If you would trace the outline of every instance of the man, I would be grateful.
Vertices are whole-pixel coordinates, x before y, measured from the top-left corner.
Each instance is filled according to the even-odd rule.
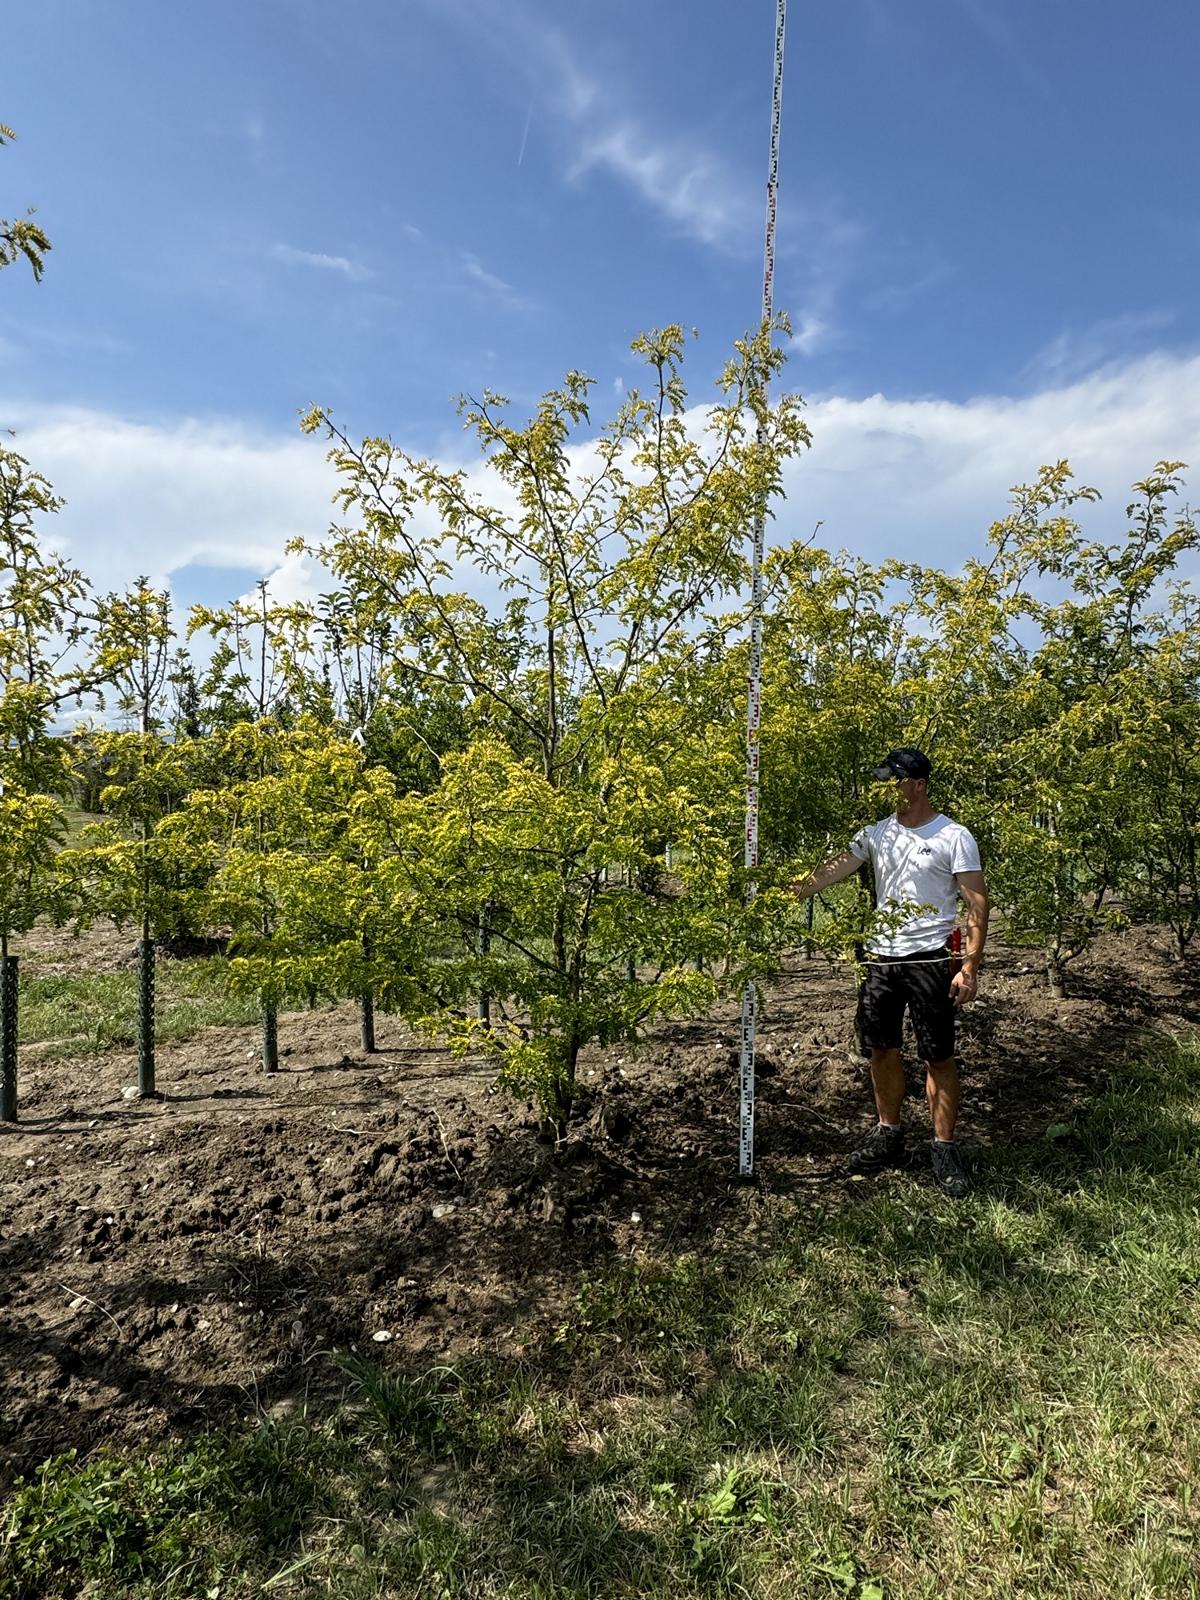
[[[901,1047],[903,1015],[908,1007],[926,1072],[926,1088],[934,1132],[932,1162],[935,1179],[948,1195],[961,1199],[970,1189],[954,1138],[960,1092],[954,1040],[956,1008],[975,1000],[988,923],[989,904],[976,841],[968,830],[937,811],[928,799],[931,764],[921,751],[908,746],[891,752],[872,776],[895,784],[896,813],[858,832],[847,849],[791,888],[799,898],[807,898],[849,877],[869,860],[874,871],[877,907],[882,911],[908,903],[919,907],[891,933],[872,936],[866,951],[866,977],[860,990],[857,1023],[864,1050],[868,1051],[879,1123],[848,1160],[853,1174],[872,1174],[905,1161],[905,1138],[900,1116],[905,1087]],[[959,971],[954,972],[948,944],[956,917],[956,889],[967,906],[966,946]]]

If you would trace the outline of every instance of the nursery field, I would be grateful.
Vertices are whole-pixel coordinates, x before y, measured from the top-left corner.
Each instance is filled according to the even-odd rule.
[[[257,1028],[228,1022],[159,1048],[159,1102],[123,1098],[137,1071],[130,1047],[76,1053],[36,1043],[22,1048],[22,1121],[0,1130],[1,1459],[6,1483],[70,1449],[80,1454],[10,1500],[0,1557],[0,1594],[294,1595],[939,1594],[947,1571],[962,1594],[1196,1594],[1191,1489],[1197,1458],[1197,1055],[1200,991],[1163,932],[1142,927],[1100,937],[1072,975],[1072,998],[1054,1000],[1031,953],[997,945],[963,1030],[964,1142],[975,1167],[976,1193],[956,1208],[918,1167],[868,1185],[846,1179],[841,1158],[869,1117],[869,1090],[853,1049],[850,969],[793,956],[768,997],[761,1032],[758,1176],[751,1186],[736,1181],[736,1014],[656,1028],[642,1051],[587,1049],[570,1136],[558,1150],[539,1141],[536,1109],[496,1093],[486,1063],[455,1060],[383,1016],[375,1054],[362,1054],[351,1004],[281,1016],[279,1074],[260,1072]],[[35,930],[22,955],[28,985],[70,968],[99,985],[133,961],[129,936],[98,928],[81,945]]]
[[[683,378],[684,329],[670,324],[633,341],[645,375],[606,425],[591,417],[591,378],[573,369],[524,422],[490,391],[461,412],[482,453],[480,479],[310,411],[337,475],[336,522],[288,543],[326,587],[302,603],[255,591],[182,617],[145,576],[109,594],[66,560],[46,528],[63,503],[33,462],[0,448],[0,1472],[2,1600],[165,1600],[755,1596],[901,1600],[1196,1596],[1200,1027],[1200,605],[1189,577],[1200,541],[1178,460],[1160,459],[1112,514],[1060,459],[1041,466],[954,571],[818,549],[783,515],[783,468],[812,442],[799,394],[770,395],[789,327],[770,320],[734,347],[698,429]],[[920,909],[848,880],[801,904],[816,868],[908,793],[879,775],[885,753],[918,746],[933,798],[978,841],[995,918],[981,1001],[963,1018],[964,1141],[977,1181],[965,1203],[948,1202],[919,1162],[874,1184],[849,1180],[844,1158],[874,1116],[853,1033],[852,950]],[[754,1183],[737,1181],[738,1000],[761,987]],[[756,584],[745,532],[769,514],[782,519]]]

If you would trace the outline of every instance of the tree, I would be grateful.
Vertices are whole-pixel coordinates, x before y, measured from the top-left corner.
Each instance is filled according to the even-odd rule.
[[[763,398],[783,359],[767,328],[738,344],[707,412],[689,414],[681,370],[684,335],[674,326],[634,341],[650,372],[648,390],[632,392],[611,424],[586,448],[572,437],[590,422],[589,379],[571,372],[523,427],[510,423],[502,396],[463,403],[499,505],[476,489],[469,474],[412,457],[381,437],[356,443],[322,410],[311,413],[305,427],[325,430],[341,478],[340,507],[359,518],[312,553],[391,621],[397,671],[463,697],[471,734],[464,750],[442,756],[439,782],[429,794],[398,797],[389,873],[401,876],[444,948],[434,1020],[458,1046],[487,1048],[507,1081],[532,1092],[561,1134],[571,1111],[578,1053],[587,1041],[633,1038],[652,1016],[704,1009],[716,992],[715,980],[687,964],[720,948],[733,951],[729,982],[769,967],[783,897],[773,891],[744,908],[737,861],[742,830],[741,756],[736,737],[711,706],[677,691],[702,650],[702,618],[746,580],[745,539],[757,513],[778,495],[783,464],[809,442],[798,397]],[[484,1030],[466,1005],[483,988],[497,997],[498,1017]],[[478,949],[479,917],[488,905],[496,907],[491,951]],[[663,871],[669,841],[686,846],[674,883]],[[452,580],[473,568],[482,594],[462,594]]]
[[[13,220],[0,219],[0,268],[11,265],[21,259],[25,260],[31,268],[35,281],[40,281],[44,268],[44,257],[52,248],[49,240],[40,226],[31,220],[34,214],[31,210],[24,218]],[[0,147],[16,139],[16,135],[11,128],[0,123]]]
[[[1162,462],[1134,488],[1138,498],[1125,509],[1131,526],[1114,544],[1087,541],[1071,510],[1076,503],[1098,499],[1094,490],[1073,488],[1069,466],[1062,462],[1043,468],[1034,484],[1014,491],[1014,510],[991,531],[998,548],[992,599],[1010,635],[1010,670],[990,698],[994,739],[977,745],[978,793],[986,798],[992,886],[1006,916],[1007,938],[1044,948],[1051,992],[1063,995],[1067,968],[1086,950],[1098,931],[1122,919],[1119,901],[1139,852],[1139,818],[1145,819],[1129,735],[1134,719],[1145,714],[1153,660],[1158,598],[1180,555],[1197,544],[1197,530],[1186,512],[1169,524],[1166,503],[1178,485],[1181,463]]]
[[[78,917],[84,921],[105,913],[119,925],[131,919],[139,924],[138,1090],[143,1099],[155,1096],[155,942],[179,931],[187,895],[197,890],[195,868],[164,849],[155,825],[179,804],[194,778],[186,753],[190,746],[164,741],[162,719],[173,635],[169,594],[152,590],[143,575],[126,594],[109,594],[99,608],[96,648],[101,670],[117,690],[117,708],[136,723],[135,730],[92,729],[84,751],[88,765],[107,775],[98,797],[109,818],[84,830],[78,848],[62,852],[58,865],[64,883],[73,891]]]
[[[386,770],[366,767],[359,747],[307,716],[291,729],[267,722],[237,723],[220,737],[220,786],[196,789],[157,829],[164,846],[183,858],[210,859],[214,867],[205,894],[207,919],[233,931],[230,977],[235,988],[258,996],[264,1014],[264,1069],[275,1070],[275,1016],[283,1001],[379,994],[387,1005],[400,1000],[409,1012],[426,1008],[414,998],[434,970],[423,918],[413,914],[412,897],[386,872],[395,808],[395,785]]]
[[[266,857],[271,848],[268,811],[252,804],[247,832],[247,813],[240,803],[257,782],[260,795],[276,768],[281,738],[309,694],[314,676],[313,614],[303,605],[273,603],[266,580],[261,580],[252,601],[240,599],[221,609],[194,606],[189,622],[188,638],[205,629],[216,642],[208,669],[199,686],[201,704],[206,705],[213,732],[206,744],[213,764],[210,782],[222,786],[202,788],[203,805],[189,807],[189,816],[222,817],[221,795],[234,805],[229,824],[236,831],[228,847],[239,867],[247,856]],[[253,929],[241,920],[232,922],[242,938],[269,941],[273,934],[273,906],[268,875],[264,866],[254,873],[255,893],[234,895],[239,920],[253,908]],[[278,994],[272,985],[261,990],[263,1068],[270,1073],[278,1069]],[[216,891],[230,884],[229,856]]]
[[[106,681],[92,650],[96,616],[84,575],[58,555],[44,553],[38,540],[39,523],[63,505],[47,479],[15,452],[0,448],[0,1070],[0,1118],[11,1121],[16,1116],[17,960],[8,950],[12,936],[31,927],[38,915],[55,908],[57,897],[54,856],[66,828],[59,797],[70,790],[68,751],[64,741],[54,736],[53,723],[69,703],[81,704]]]

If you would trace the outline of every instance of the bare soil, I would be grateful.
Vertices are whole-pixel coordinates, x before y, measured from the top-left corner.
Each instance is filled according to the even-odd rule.
[[[573,1136],[557,1150],[539,1141],[535,1110],[496,1093],[487,1066],[456,1062],[391,1019],[378,1017],[378,1052],[359,1050],[356,1008],[348,1005],[281,1018],[282,1070],[263,1075],[255,1029],[217,1028],[159,1053],[160,1102],[125,1099],[137,1065],[128,1051],[64,1062],[22,1058],[21,1123],[0,1127],[0,1483],[59,1451],[108,1443],[144,1446],[247,1410],[286,1408],[330,1381],[329,1351],[358,1349],[388,1363],[426,1362],[484,1348],[514,1353],[558,1324],[580,1284],[630,1254],[727,1247],[752,1237],[766,1207],[797,1204],[821,1210],[855,1201],[843,1156],[871,1119],[868,1079],[853,1044],[854,985],[849,970],[795,958],[769,996],[761,1024],[756,1181],[737,1180],[737,1015],[732,1005],[702,1021],[660,1028],[636,1057],[623,1048],[587,1052]],[[980,999],[961,1022],[964,1145],[1038,1138],[1090,1098],[1098,1078],[1126,1057],[1146,1026],[1178,1031],[1200,1023],[1196,969],[1171,960],[1168,938],[1155,929],[1109,934],[1071,971],[1072,999],[1052,1000],[1035,953],[995,947]],[[111,970],[134,959],[129,936],[95,929],[83,949],[43,932],[24,951],[30,967]],[[927,1130],[917,1065],[911,1062],[914,1122]]]

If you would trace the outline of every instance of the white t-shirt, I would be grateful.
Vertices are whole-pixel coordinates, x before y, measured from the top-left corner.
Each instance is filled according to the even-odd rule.
[[[869,941],[868,951],[880,955],[906,955],[940,948],[950,936],[955,922],[957,903],[956,874],[982,870],[977,842],[965,827],[940,814],[917,828],[905,826],[894,814],[860,830],[850,842],[850,852],[861,861],[870,861],[875,875],[877,906],[882,910],[909,902],[934,908],[916,914],[892,935],[878,934]]]

